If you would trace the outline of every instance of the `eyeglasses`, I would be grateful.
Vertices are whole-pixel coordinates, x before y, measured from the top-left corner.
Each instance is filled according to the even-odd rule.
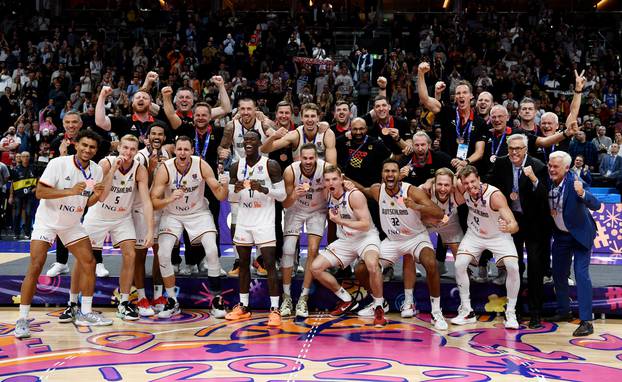
[[[523,146],[519,147],[508,147],[508,151],[512,151],[517,152],[522,150],[526,148],[526,146]]]

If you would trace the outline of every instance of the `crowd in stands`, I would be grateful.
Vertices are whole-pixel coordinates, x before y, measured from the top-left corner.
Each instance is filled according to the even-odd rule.
[[[0,30],[0,223],[5,229],[3,237],[27,238],[37,202],[34,193],[36,182],[49,160],[67,151],[62,118],[69,110],[81,113],[85,128],[93,128],[109,142],[112,151],[119,137],[95,125],[95,107],[102,85],[114,88],[106,103],[106,114],[117,116],[131,115],[131,101],[150,70],[159,74],[153,92],[154,102],[162,107],[162,87],[192,88],[196,102],[218,103],[218,87],[209,81],[214,74],[222,77],[234,109],[239,99],[254,98],[258,109],[273,120],[277,103],[286,99],[294,105],[292,119],[297,126],[301,123],[300,106],[311,101],[320,107],[320,119],[333,123],[336,102],[344,99],[353,117],[366,115],[377,90],[376,78],[383,76],[389,81],[386,89],[392,115],[409,120],[411,133],[422,130],[431,137],[433,150],[441,150],[439,121],[420,104],[417,89],[417,66],[427,60],[431,67],[426,80],[431,89],[437,81],[443,81],[447,90],[437,95],[444,104],[452,104],[455,87],[465,79],[473,85],[474,102],[483,91],[491,93],[494,103],[502,104],[509,112],[508,127],[520,127],[520,102],[526,98],[534,99],[536,126],[546,111],[557,115],[563,130],[573,96],[574,70],[586,71],[578,122],[580,131],[567,146],[575,164],[572,170],[588,184],[614,186],[622,181],[622,122],[620,45],[605,38],[594,39],[599,26],[596,14],[590,23],[583,22],[584,15],[561,14],[542,8],[529,15],[491,12],[467,14],[421,14],[398,17],[381,25],[391,36],[382,40],[381,49],[373,38],[375,28],[379,28],[374,11],[354,10],[349,14],[338,14],[322,4],[294,18],[282,14],[262,13],[231,14],[227,9],[217,14],[195,10],[153,10],[146,12],[130,7],[97,14],[82,24],[45,12],[20,12],[4,2]],[[332,30],[342,22],[362,31],[349,56],[337,54]],[[230,119],[229,115],[213,123],[222,127]]]

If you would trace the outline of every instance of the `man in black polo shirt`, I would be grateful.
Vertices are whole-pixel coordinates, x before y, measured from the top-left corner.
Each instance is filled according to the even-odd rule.
[[[385,96],[379,95],[374,98],[373,112],[368,113],[364,117],[366,123],[369,128],[368,135],[375,137],[380,138],[393,154],[404,154],[409,155],[412,151],[412,133],[410,129],[410,123],[406,119],[399,117],[395,117],[390,115],[391,106]]]
[[[413,141],[414,151],[412,156],[406,156],[397,161],[400,165],[400,175],[405,181],[416,186],[423,184],[430,178],[434,177],[436,170],[444,167],[451,168],[451,158],[445,153],[441,151],[432,151],[430,148],[432,142],[430,137],[423,131],[419,131],[413,135]]]
[[[112,94],[112,88],[108,86],[103,86],[99,96],[95,110],[95,122],[102,130],[114,132],[119,137],[129,134],[136,136],[139,140],[139,147],[143,148],[145,145],[146,132],[149,125],[155,121],[154,117],[150,113],[150,108],[152,103],[151,96],[145,91],[140,91],[135,94],[132,101],[132,108],[133,112],[132,116],[112,117],[107,116],[105,110],[105,102],[107,97]]]
[[[418,78],[417,85],[420,103],[427,109],[436,115],[436,120],[442,130],[440,149],[452,157],[452,167],[458,170],[469,164],[473,165],[479,168],[484,155],[486,123],[475,111],[471,106],[471,101],[473,97],[471,85],[466,81],[460,81],[455,90],[454,99],[456,106],[443,105],[435,98],[429,97],[424,75],[431,69],[429,63],[423,61],[418,68]]]

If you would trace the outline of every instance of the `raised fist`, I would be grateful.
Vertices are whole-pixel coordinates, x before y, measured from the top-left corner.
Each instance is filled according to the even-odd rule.
[[[100,93],[100,97],[106,98],[112,94],[113,89],[109,86],[103,86]]]
[[[423,62],[419,64],[418,69],[418,73],[420,74],[424,74],[430,71],[430,64],[427,62]]]
[[[173,91],[172,87],[168,86],[166,86],[161,89],[162,96],[165,98],[170,98],[172,97]]]

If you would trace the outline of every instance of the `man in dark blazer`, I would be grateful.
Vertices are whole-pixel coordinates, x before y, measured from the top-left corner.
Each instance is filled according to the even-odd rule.
[[[496,158],[491,172],[490,183],[500,189],[506,198],[515,218],[519,225],[519,231],[513,235],[514,243],[520,258],[519,265],[521,277],[526,269],[523,259],[524,247],[527,251],[527,268],[529,309],[531,317],[529,327],[534,329],[542,327],[541,320],[544,268],[545,260],[549,253],[551,225],[548,213],[547,194],[549,181],[546,165],[539,160],[527,154],[528,146],[528,137],[522,134],[514,134],[507,138],[508,155]]]
[[[570,273],[570,268],[574,256],[574,269],[579,307],[580,326],[574,331],[573,336],[586,336],[593,333],[592,316],[592,286],[589,271],[591,251],[597,228],[589,210],[598,210],[601,206],[600,201],[584,188],[583,183],[569,172],[571,161],[570,155],[561,151],[556,151],[549,156],[548,171],[551,182],[549,194],[549,201],[550,213],[554,220],[552,254],[553,260],[552,264],[553,276],[558,306],[558,314],[552,317],[551,321],[562,321],[571,319],[569,295],[568,277]]]

